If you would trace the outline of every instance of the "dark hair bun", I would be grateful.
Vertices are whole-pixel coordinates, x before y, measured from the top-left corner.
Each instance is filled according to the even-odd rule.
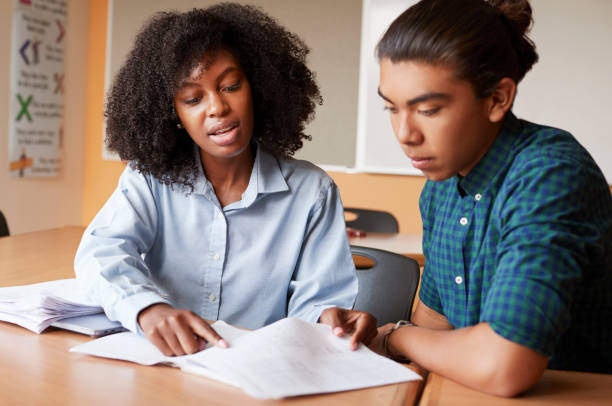
[[[518,84],[538,59],[533,41],[526,34],[532,22],[532,8],[527,0],[421,0],[406,10],[390,25],[377,46],[377,55],[379,59],[390,58],[392,62],[411,60],[436,64],[444,64],[455,69],[456,77],[470,81],[478,97],[487,97],[493,92],[502,78],[509,77]]]
[[[512,24],[517,31],[522,34],[526,34],[528,32],[533,21],[532,10],[528,0],[487,0],[490,5],[498,9]]]
[[[535,45],[527,34],[533,22],[532,9],[528,0],[487,0],[490,5],[498,10],[504,17],[513,32],[511,35],[514,37],[515,49],[520,67],[517,77],[522,78],[538,60],[538,56],[535,50]]]

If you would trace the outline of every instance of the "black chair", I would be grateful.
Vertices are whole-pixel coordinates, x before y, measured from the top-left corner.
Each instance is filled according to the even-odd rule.
[[[420,278],[420,269],[416,260],[402,255],[374,248],[351,246],[351,251],[353,255],[365,257],[369,259],[374,263],[372,267],[367,269],[357,269],[359,287],[354,309],[367,312],[376,317],[379,327],[387,323],[410,319],[413,304]]]
[[[391,213],[383,211],[345,207],[344,210],[345,213],[351,213],[357,216],[355,219],[346,221],[346,226],[352,228],[369,232],[378,232],[397,233],[399,230],[399,226],[397,220]]]
[[[0,237],[10,236],[8,225],[4,216],[2,212],[0,210]]]

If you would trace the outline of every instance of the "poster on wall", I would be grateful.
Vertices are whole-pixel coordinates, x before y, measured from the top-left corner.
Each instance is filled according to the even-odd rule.
[[[66,9],[66,0],[14,0],[14,4],[11,55],[9,133],[9,177],[50,177],[57,176],[60,170],[63,126],[63,94]]]

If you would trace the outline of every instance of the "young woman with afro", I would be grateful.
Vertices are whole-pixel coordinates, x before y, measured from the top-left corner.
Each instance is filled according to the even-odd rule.
[[[227,3],[183,13],[167,12],[157,13],[137,36],[135,45],[110,90],[106,107],[107,145],[129,163],[120,178],[117,188],[86,230],[74,261],[77,278],[89,296],[102,305],[108,317],[145,336],[166,355],[182,355],[200,350],[206,341],[225,348],[227,344],[206,321],[221,319],[228,323],[254,329],[288,316],[332,325],[334,334],[352,333],[351,346],[355,349],[359,341],[368,342],[376,335],[375,319],[366,313],[351,311],[357,291],[357,281],[345,229],[342,203],[335,183],[321,170],[310,163],[290,158],[308,137],[303,129],[322,100],[313,74],[304,63],[309,50],[302,41],[256,7]]]

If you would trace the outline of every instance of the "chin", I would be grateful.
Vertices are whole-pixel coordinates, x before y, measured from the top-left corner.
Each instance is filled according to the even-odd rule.
[[[225,145],[219,145],[207,143],[204,145],[198,144],[201,150],[210,155],[214,156],[218,158],[232,158],[241,155],[244,151],[250,147],[250,140],[246,141],[242,140],[237,140],[231,144]]]
[[[446,180],[450,178],[455,175],[453,173],[447,174],[449,173],[431,172],[427,172],[423,171],[424,176],[429,180],[432,181],[442,181]]]

